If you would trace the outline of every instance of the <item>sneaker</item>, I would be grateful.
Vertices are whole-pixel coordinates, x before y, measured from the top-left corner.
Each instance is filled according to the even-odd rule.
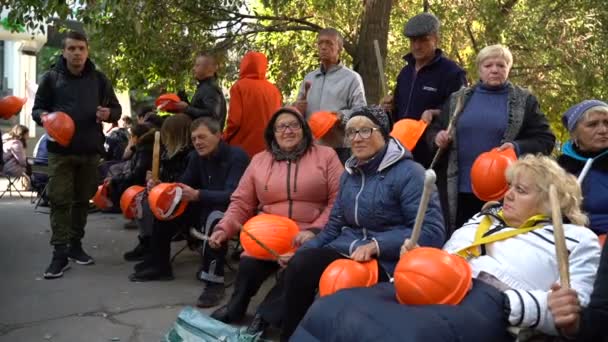
[[[69,269],[70,265],[67,256],[67,246],[63,245],[56,245],[53,253],[53,257],[51,263],[47,268],[43,275],[45,279],[53,279],[62,277],[65,270]]]
[[[223,283],[212,283],[208,282],[205,288],[202,293],[199,297],[197,301],[197,306],[201,308],[206,308],[213,307],[219,305],[225,296],[225,287]]]
[[[261,315],[257,314],[256,314],[253,319],[252,321],[247,328],[245,332],[250,335],[263,336],[266,330],[269,326],[270,324],[263,319]]]
[[[68,258],[78,264],[83,265],[87,265],[94,264],[94,259],[85,252],[82,248],[81,242],[80,241],[76,242],[70,243],[70,247],[68,251]]]

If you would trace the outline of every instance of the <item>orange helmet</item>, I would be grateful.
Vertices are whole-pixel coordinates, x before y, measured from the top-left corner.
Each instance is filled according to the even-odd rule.
[[[508,189],[505,173],[509,165],[516,161],[517,157],[515,151],[511,148],[500,151],[496,148],[488,152],[480,154],[472,165],[470,173],[471,183],[473,193],[480,199],[484,201],[494,201],[499,200],[504,196]]]
[[[316,140],[320,139],[332,129],[338,120],[337,116],[335,113],[327,111],[319,111],[314,113],[310,116],[308,120],[308,124],[310,127],[313,135]]]
[[[415,305],[424,305],[441,304],[456,305],[465,297],[472,285],[472,270],[465,259],[457,255],[450,254],[440,249],[427,247],[418,247],[402,256],[396,267],[394,274],[394,280],[397,300],[402,304]]]
[[[177,110],[177,108],[175,108],[175,104],[181,101],[181,100],[177,94],[173,93],[167,93],[160,95],[155,101],[155,106],[159,109],[169,112],[172,112]]]
[[[113,204],[111,200],[110,200],[108,196],[109,182],[104,182],[103,184],[98,186],[98,189],[92,199],[93,202],[95,206],[99,209],[107,209],[113,206]]]
[[[10,119],[10,118],[18,113],[26,102],[28,100],[25,98],[20,98],[16,96],[6,96],[0,100],[0,118],[6,119]]]
[[[427,126],[426,122],[421,120],[404,119],[397,121],[394,125],[390,135],[397,139],[409,150],[413,150],[424,132]]]
[[[42,121],[43,125],[49,136],[49,140],[54,141],[63,146],[67,147],[70,143],[75,131],[75,126],[74,122],[71,117],[67,114],[63,112],[54,112],[43,116]]]
[[[289,218],[277,215],[267,214],[260,214],[250,219],[244,224],[243,229],[246,230],[265,245],[280,255],[292,252],[294,249],[293,242],[296,236],[299,232],[299,228],[295,222]],[[261,246],[248,235],[242,231],[240,235],[240,240],[244,250],[253,257],[260,259],[274,259],[274,256]]]
[[[606,241],[607,234],[601,234],[603,235],[599,235],[598,238],[601,246],[605,246],[603,245],[607,242]]]
[[[182,189],[178,183],[160,183],[151,190],[148,196],[149,205],[152,212],[157,219],[164,221],[170,220],[184,213],[187,206],[188,202],[182,199]]]
[[[322,275],[319,282],[319,293],[321,297],[330,295],[342,289],[357,287],[369,287],[378,283],[378,263],[376,259],[361,263],[348,259],[338,259],[330,264],[325,270]]]
[[[120,201],[120,207],[124,217],[128,219],[141,218],[142,212],[141,203],[141,199],[144,193],[145,187],[137,185],[133,185],[125,190],[121,196]]]

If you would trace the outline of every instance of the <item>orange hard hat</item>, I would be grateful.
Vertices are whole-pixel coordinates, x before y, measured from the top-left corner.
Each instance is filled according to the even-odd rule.
[[[244,224],[243,229],[246,230],[266,246],[280,255],[292,252],[294,251],[293,241],[299,232],[299,226],[292,220],[283,216],[268,214],[260,214],[250,219]],[[276,258],[247,234],[241,231],[240,238],[241,244],[246,252],[251,256],[260,259],[274,259]]]
[[[330,295],[342,289],[357,287],[369,287],[378,283],[378,263],[376,259],[361,263],[355,261],[350,259],[338,259],[327,266],[322,275],[319,282],[319,294],[321,297]]]
[[[450,254],[440,249],[428,247],[418,247],[404,254],[399,261],[394,272],[394,280],[397,300],[402,304],[415,305],[424,305],[441,304],[456,305],[461,302],[472,286],[472,272],[471,268],[465,259],[457,255]]]
[[[9,119],[13,116],[20,112],[21,109],[28,99],[15,96],[7,96],[0,99],[0,118]]]
[[[140,218],[142,213],[141,202],[141,198],[144,193],[145,187],[137,185],[133,185],[125,190],[121,196],[120,201],[120,207],[123,214],[125,218],[129,219]]]
[[[603,235],[599,235],[598,237],[600,245],[603,247],[606,242],[607,234],[601,234]]]
[[[155,106],[159,109],[169,112],[172,112],[178,110],[175,106],[176,103],[181,101],[181,100],[177,94],[173,93],[167,93],[160,95],[155,101]]]
[[[410,151],[414,149],[417,143],[423,134],[427,126],[426,122],[422,120],[406,119],[398,120],[394,125],[390,135],[397,139]]]
[[[496,148],[490,151],[480,154],[472,165],[470,173],[472,192],[480,199],[484,201],[494,201],[499,200],[507,193],[508,186],[505,173],[509,165],[516,161],[517,157],[515,151],[511,148],[500,151]]]
[[[49,140],[54,141],[63,146],[67,147],[70,143],[75,131],[75,126],[74,122],[71,117],[67,114],[63,112],[54,112],[42,116],[42,122],[45,129],[49,136]]]
[[[310,127],[313,135],[316,140],[320,139],[332,129],[338,120],[337,116],[335,113],[327,111],[319,111],[314,113],[310,116],[308,120],[308,124]]]
[[[151,190],[148,196],[149,206],[154,216],[158,219],[164,221],[171,220],[184,212],[188,204],[186,200],[182,199],[182,189],[178,183],[160,183]]]
[[[113,206],[113,202],[109,199],[108,195],[109,183],[105,182],[101,185],[99,185],[97,190],[95,194],[92,199],[93,202],[95,206],[99,209],[107,209]]]

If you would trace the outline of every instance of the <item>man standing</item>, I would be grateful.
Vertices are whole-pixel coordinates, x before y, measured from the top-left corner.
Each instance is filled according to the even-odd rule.
[[[177,111],[189,115],[193,120],[201,117],[211,117],[218,121],[223,129],[226,117],[226,102],[222,91],[217,82],[217,77],[218,63],[214,57],[205,53],[200,53],[195,60],[195,64],[193,68],[193,74],[198,83],[197,89],[192,99],[190,105],[184,101],[176,103]]]
[[[340,121],[339,126],[343,127],[350,117],[353,109],[366,106],[366,101],[363,83],[359,74],[343,65],[340,60],[340,54],[343,48],[343,39],[339,32],[331,27],[319,31],[317,38],[317,45],[319,58],[321,65],[318,69],[306,75],[299,90],[298,99],[295,104],[296,108],[308,119],[311,114],[318,111],[328,111],[335,112]],[[344,140],[343,133],[340,138],[335,140],[341,143],[334,147],[342,161],[350,155],[350,151],[343,144]]]
[[[230,103],[228,117],[223,136],[224,141],[231,145],[241,147],[246,151],[250,158],[265,149],[264,131],[272,115],[281,107],[282,97],[277,87],[266,79],[266,74],[268,62],[266,56],[260,52],[250,51],[243,58],[240,65],[239,80],[230,88]]]
[[[447,100],[451,94],[466,85],[466,74],[464,70],[451,60],[443,56],[443,52],[438,47],[440,22],[432,13],[422,13],[412,17],[405,25],[405,35],[410,41],[410,53],[403,57],[407,64],[398,75],[394,98],[388,97],[384,100],[385,108],[391,113],[394,122],[406,118],[425,121],[429,123],[439,115],[441,107]],[[427,168],[432,160],[432,148],[425,138],[421,138],[412,152],[415,160]]]
[[[63,271],[69,268],[68,258],[79,264],[88,265],[95,261],[84,251],[81,244],[87,219],[89,200],[96,191],[98,176],[97,170],[101,154],[104,152],[104,137],[101,121],[116,123],[120,117],[121,109],[111,84],[104,74],[97,70],[88,56],[88,40],[84,34],[77,32],[69,32],[63,42],[63,51],[56,64],[44,75],[37,91],[32,113],[33,118],[40,126],[42,117],[52,112],[61,111],[69,115],[75,123],[75,132],[70,144],[65,148],[50,139],[47,144],[49,155],[49,172],[48,195],[51,205],[50,217],[52,232],[50,244],[54,246],[53,259],[43,275],[48,279],[63,277]]]

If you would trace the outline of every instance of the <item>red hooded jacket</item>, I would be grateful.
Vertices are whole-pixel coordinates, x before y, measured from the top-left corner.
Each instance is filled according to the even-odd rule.
[[[279,91],[275,85],[266,80],[267,59],[264,54],[252,51],[244,55],[240,67],[240,79],[230,88],[230,100],[228,117],[223,136],[224,140],[231,145],[241,147],[246,151],[250,158],[265,149],[264,130],[272,115],[281,107],[282,97]]]

